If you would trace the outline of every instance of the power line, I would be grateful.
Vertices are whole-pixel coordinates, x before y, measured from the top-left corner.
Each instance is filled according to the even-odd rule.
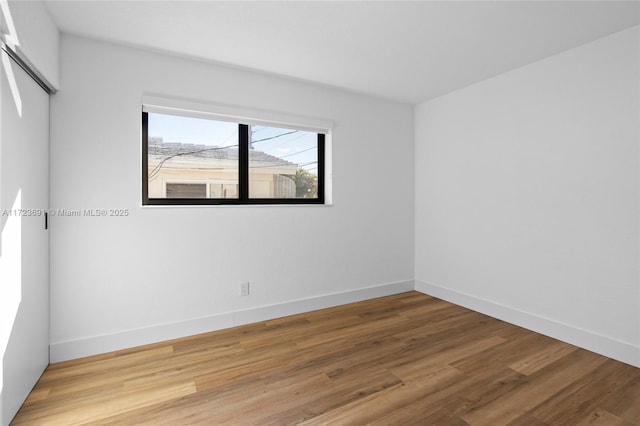
[[[262,139],[254,140],[251,141],[251,143],[256,143],[274,139],[291,134],[299,132],[299,130],[295,130],[288,132],[277,135],[271,137],[267,137]]]
[[[293,138],[289,139],[286,140],[281,143],[274,145],[269,146],[269,149],[272,150],[275,148],[276,148],[289,143],[297,140],[306,136],[306,132],[305,132],[301,134],[300,135]]]
[[[287,158],[292,156],[297,155],[301,153],[309,151],[313,149],[317,149],[317,146],[313,146],[311,147],[301,151],[290,154],[283,156],[277,158]]]

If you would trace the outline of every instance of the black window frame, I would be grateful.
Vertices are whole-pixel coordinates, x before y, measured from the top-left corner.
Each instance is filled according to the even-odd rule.
[[[148,112],[142,111],[142,206],[151,205],[187,206],[194,205],[294,205],[325,204],[325,133],[317,132],[318,165],[317,182],[317,198],[249,198],[249,124],[237,123],[239,127],[238,198],[149,198],[148,193]]]

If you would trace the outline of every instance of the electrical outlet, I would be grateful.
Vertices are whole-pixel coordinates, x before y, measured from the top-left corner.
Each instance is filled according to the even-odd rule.
[[[248,296],[250,292],[250,283],[248,282],[244,282],[240,284],[240,295],[243,296]]]

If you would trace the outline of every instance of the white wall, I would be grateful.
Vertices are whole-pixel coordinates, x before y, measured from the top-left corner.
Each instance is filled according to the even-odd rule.
[[[63,209],[119,208],[131,211],[128,218],[58,217],[51,218],[51,316],[52,362],[290,313],[406,290],[413,289],[413,111],[411,107],[275,77],[67,36],[61,37],[61,91],[52,98],[51,147],[51,208]],[[236,105],[333,121],[333,206],[236,206],[181,208],[141,208],[140,104],[143,94]],[[251,296],[239,297],[239,283],[251,281]]]
[[[42,1],[34,0],[27,1],[19,0],[10,0],[6,3],[9,11],[8,15],[5,19],[7,30],[15,30],[9,36],[8,45],[14,37],[17,41],[16,47],[45,79],[55,88],[59,88],[59,32]]]
[[[638,26],[571,50],[417,106],[415,110],[416,160],[416,199],[415,278],[418,289],[633,364],[640,366],[639,199],[640,81]]]

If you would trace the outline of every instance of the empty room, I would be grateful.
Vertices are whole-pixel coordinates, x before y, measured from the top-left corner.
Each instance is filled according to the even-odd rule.
[[[0,0],[2,57],[0,68],[0,425],[534,425],[640,425],[640,1],[322,1]]]

